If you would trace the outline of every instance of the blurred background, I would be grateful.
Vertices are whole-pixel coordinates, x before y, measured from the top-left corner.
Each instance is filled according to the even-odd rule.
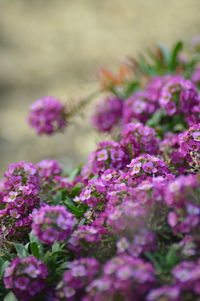
[[[98,85],[95,80],[95,74],[98,67],[103,65],[115,69],[119,64],[120,60],[127,55],[135,56],[146,48],[160,42],[170,45],[177,40],[183,40],[187,41],[199,33],[200,23],[200,0],[194,0],[57,0],[0,0],[0,163],[0,176],[10,164],[22,160],[36,162],[45,158],[56,158],[69,169],[81,162],[86,161],[88,154],[94,149],[97,142],[101,139],[91,127],[89,117],[91,108],[88,108],[83,117],[77,119],[76,125],[70,126],[64,133],[49,137],[38,137],[33,130],[28,127],[26,120],[30,104],[37,99],[48,94],[64,101],[76,99],[98,90]]]

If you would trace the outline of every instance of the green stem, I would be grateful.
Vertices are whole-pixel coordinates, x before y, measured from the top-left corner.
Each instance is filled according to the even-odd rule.
[[[86,98],[82,99],[80,103],[79,103],[67,114],[65,115],[72,117],[80,111],[80,109],[84,108],[84,107],[90,103],[92,99],[96,98],[98,95],[102,93],[102,92],[103,91],[100,90],[96,91],[92,93],[88,96]]]

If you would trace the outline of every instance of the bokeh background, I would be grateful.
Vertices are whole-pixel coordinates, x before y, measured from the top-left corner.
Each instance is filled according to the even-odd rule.
[[[95,80],[95,73],[98,67],[103,65],[112,68],[118,66],[120,60],[127,55],[135,55],[156,43],[161,42],[170,45],[178,39],[187,41],[193,36],[199,34],[200,24],[200,0],[194,0],[58,0],[0,0],[0,176],[7,168],[9,163],[21,160],[36,162],[45,158],[49,157],[58,159],[68,169],[86,160],[87,156],[94,148],[96,143],[101,139],[90,126],[89,117],[91,108],[87,109],[84,115],[76,120],[76,124],[68,128],[64,134],[60,134],[50,137],[39,137],[27,126],[26,117],[30,104],[37,99],[45,95],[55,96],[64,101],[72,101],[91,93],[97,89],[98,85]]]

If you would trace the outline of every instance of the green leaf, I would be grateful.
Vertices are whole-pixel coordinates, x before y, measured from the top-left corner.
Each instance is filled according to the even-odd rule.
[[[78,176],[81,170],[81,169],[82,168],[78,167],[76,168],[72,171],[68,177],[69,181],[71,182],[76,178],[74,177]]]
[[[39,259],[40,258],[40,254],[38,246],[39,245],[35,242],[33,242],[30,244],[32,255]]]
[[[60,246],[58,242],[55,241],[52,247],[52,251],[53,253],[59,251],[60,250]]]
[[[29,237],[31,244],[33,242],[37,242],[38,244],[39,241],[36,235],[32,232],[29,233]]]
[[[84,225],[84,224],[86,220],[86,218],[82,218],[79,223],[79,225]]]
[[[82,190],[83,186],[78,184],[79,185],[74,186],[70,194],[70,196],[74,198],[75,196],[79,195],[81,190]]]
[[[166,261],[169,266],[172,267],[178,262],[177,253],[178,246],[176,245],[172,245],[168,252],[166,256]]]
[[[18,257],[23,258],[27,258],[25,257],[29,256],[29,254],[25,246],[21,244],[15,243],[14,242],[14,246],[17,252]]]
[[[3,301],[18,301],[18,300],[12,292],[11,291],[4,297]]]
[[[155,257],[151,252],[145,252],[146,257],[152,262],[156,269],[160,272],[162,271],[162,266],[161,268],[160,264]]]
[[[163,64],[162,56],[161,58],[154,53],[151,49],[147,49],[147,52],[150,57],[154,63],[154,67],[157,67],[158,69],[162,68]]]
[[[163,110],[161,109],[159,110],[157,110],[148,121],[147,124],[150,127],[154,127],[158,126],[162,118],[165,114]]]
[[[6,268],[9,264],[9,261],[3,261],[5,262],[1,263],[0,270],[0,277],[2,277]]]
[[[84,213],[86,212],[88,207],[86,206],[88,205],[83,204],[75,205],[75,203],[68,197],[67,197],[64,203],[70,212],[78,218],[83,217],[84,217]]]
[[[62,191],[58,191],[56,194],[56,195],[53,196],[53,199],[54,203],[58,204],[61,203],[62,199]]]
[[[125,92],[125,98],[127,98],[135,92],[139,87],[139,82],[136,81],[132,81],[134,82],[129,83]]]
[[[160,50],[162,53],[164,60],[165,64],[168,65],[170,60],[170,52],[168,48],[164,45],[163,44],[159,44],[159,46],[158,46]]]
[[[69,262],[66,262],[62,263],[59,267],[59,269],[63,270],[67,269]]]
[[[183,42],[179,41],[174,47],[171,54],[169,66],[170,69],[173,70],[177,67],[177,62],[178,64],[177,59],[179,54],[183,47]]]

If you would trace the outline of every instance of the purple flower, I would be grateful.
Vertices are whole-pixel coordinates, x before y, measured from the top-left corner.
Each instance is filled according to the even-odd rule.
[[[128,157],[127,155],[120,144],[111,140],[112,141],[105,141],[98,144],[97,150],[92,153],[89,158],[87,165],[83,168],[82,175],[86,179],[91,177],[93,175],[100,175],[106,171],[108,169],[113,169],[117,170],[122,168],[126,166]]]
[[[148,155],[142,155],[137,157],[133,159],[129,165],[128,164],[129,169],[126,176],[125,177],[132,185],[136,185],[143,181],[151,176],[167,176],[169,172],[168,168],[165,162],[157,157],[153,156],[146,154]]]
[[[108,154],[106,150],[104,149],[98,152],[97,153],[97,161],[103,161],[101,160],[106,161],[108,158]]]
[[[196,114],[198,114],[197,109],[198,106],[199,108],[199,99],[196,87],[195,86],[190,80],[187,80],[179,76],[175,75],[170,77],[163,86],[160,95],[159,102],[161,107],[163,107],[168,115],[173,115],[177,113],[179,114],[180,113],[184,115],[186,121],[187,120],[190,124],[190,121],[194,118],[198,118]]]
[[[51,245],[56,241],[63,241],[68,238],[69,238],[75,225],[75,220],[74,216],[65,209],[65,207],[61,206],[52,206],[46,205],[33,213],[33,220],[32,229],[35,235],[44,243]]]
[[[32,104],[28,118],[28,121],[31,126],[36,130],[38,134],[47,134],[49,135],[54,133],[65,128],[66,126],[66,110],[63,104],[58,100],[52,97],[47,96],[43,98],[38,100]]]
[[[64,274],[61,281],[58,284],[56,288],[56,294],[58,297],[67,299],[73,296],[81,298],[85,295],[86,291],[85,291],[87,286],[94,278],[97,274],[99,269],[99,264],[97,260],[93,258],[81,258],[73,261],[68,264],[68,269]]]
[[[142,167],[145,172],[150,173],[156,173],[157,172],[157,168],[155,168],[152,162],[147,162],[143,164]]]
[[[0,210],[0,214],[2,214],[2,218],[0,220],[0,233],[9,240],[23,241],[26,236],[30,230],[31,222],[31,214],[34,209],[39,207],[40,201],[40,182],[37,167],[31,163],[26,163],[23,161],[18,163],[11,165],[4,175],[4,178],[2,182],[1,193],[0,192],[2,199],[1,203],[3,208]]]
[[[29,279],[24,277],[18,277],[14,282],[15,287],[18,289],[22,290],[22,291],[26,290],[29,283]]]
[[[159,288],[151,290],[148,295],[147,298],[148,301],[159,301],[163,300],[170,301],[179,301],[180,289],[178,286],[172,286],[166,285]]]
[[[32,296],[36,296],[41,290],[45,288],[45,280],[48,274],[47,267],[40,261],[32,256],[23,259],[17,258],[13,259],[9,266],[6,269],[4,275],[4,283],[6,288],[12,290],[19,299],[23,301],[31,300]]]
[[[113,300],[116,295],[125,300],[134,300],[137,295],[137,300],[143,300],[146,292],[153,283],[154,281],[154,270],[151,264],[145,262],[141,259],[137,259],[130,256],[125,255],[121,255],[111,259],[104,264],[102,274],[99,278],[90,283],[87,289],[90,296],[98,296],[100,300],[112,299]]]
[[[145,123],[149,116],[149,112],[148,107],[149,109],[148,98],[148,94],[144,91],[138,91],[127,99],[126,99],[124,103],[123,114],[123,119],[124,123],[128,123],[134,120],[138,120]]]
[[[200,223],[200,205],[194,200],[198,200],[198,191],[200,184],[197,175],[191,175],[184,176],[180,176],[173,180],[169,182],[166,186],[164,190],[164,197],[166,204],[170,207],[171,211],[168,216],[168,223],[172,228],[174,233],[189,233],[192,231],[198,231]],[[197,236],[195,236],[195,240],[198,242],[199,240]]]
[[[92,118],[92,122],[96,129],[101,132],[109,132],[112,130],[113,126],[117,124],[122,114],[123,103],[121,99],[117,98],[106,98],[103,102],[96,107],[96,111],[93,116]]]
[[[184,132],[179,135],[180,151],[186,156],[190,155],[190,152],[194,152],[197,156],[200,150],[200,125],[192,125],[194,126],[190,127],[188,131]],[[200,164],[199,165],[200,167]]]
[[[51,182],[52,179],[56,176],[60,175],[62,171],[62,168],[60,164],[55,160],[50,159],[46,159],[42,161],[38,163],[37,163],[39,174],[39,175],[41,178],[41,180],[45,180],[47,183]]]
[[[144,153],[153,154],[157,154],[159,149],[158,139],[156,138],[156,134],[155,130],[151,128],[140,123],[128,123],[123,127],[122,134],[121,144],[126,151],[130,158],[133,158],[139,155]]]
[[[191,79],[194,84],[199,85],[200,83],[200,67],[198,66],[195,70],[193,74],[192,75]]]
[[[131,175],[134,175],[140,173],[141,168],[142,164],[142,163],[139,162],[139,163],[134,164],[133,169],[132,167]]]

